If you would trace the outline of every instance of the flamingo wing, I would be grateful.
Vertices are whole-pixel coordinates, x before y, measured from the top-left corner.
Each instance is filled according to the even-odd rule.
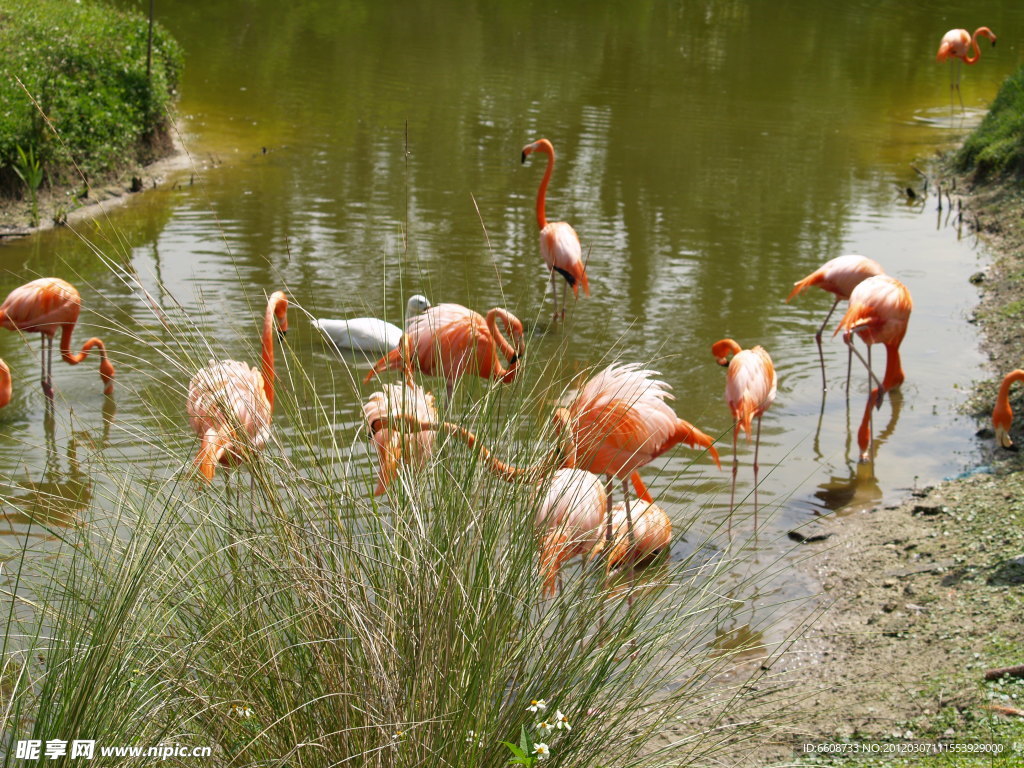
[[[61,325],[76,322],[80,311],[81,300],[78,291],[69,283],[58,278],[40,278],[14,289],[0,306],[0,324],[13,330],[54,334]]]
[[[553,222],[548,224],[540,231],[540,245],[542,257],[549,269],[556,271],[564,277],[577,296],[582,285],[585,295],[589,296],[589,287],[582,256],[582,248],[576,232],[567,222]]]

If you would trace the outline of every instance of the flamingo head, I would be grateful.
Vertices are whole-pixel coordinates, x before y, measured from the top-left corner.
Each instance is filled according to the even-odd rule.
[[[287,316],[288,300],[284,292],[280,291],[275,291],[270,297],[268,303],[273,309],[273,313],[275,318],[279,339],[283,339],[287,332],[288,328]]]
[[[996,436],[997,443],[1003,448],[1010,449],[1015,445],[1009,435],[1009,430],[1012,423],[1012,410],[1008,401],[1005,403],[999,402],[994,409],[992,415],[992,421]]]
[[[415,294],[408,299],[406,307],[406,317],[414,317],[430,309],[432,305],[424,295],[420,294]]]
[[[713,344],[711,349],[712,353],[719,365],[728,366],[731,360],[731,357],[740,352],[741,348],[737,342],[730,338],[726,338],[718,341]]]
[[[104,384],[104,395],[113,395],[115,371],[114,367],[105,354],[101,360],[99,368],[101,379]]]
[[[525,146],[522,151],[521,156],[521,162],[525,163],[529,155],[536,151],[540,151],[545,153],[554,158],[554,153],[553,146],[549,140],[545,139],[540,139]]]

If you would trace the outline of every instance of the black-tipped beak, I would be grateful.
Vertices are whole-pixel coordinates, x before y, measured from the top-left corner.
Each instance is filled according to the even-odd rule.
[[[717,358],[717,362],[720,366],[728,368],[731,361],[727,358]]]
[[[518,362],[521,357],[521,355],[517,354],[513,354],[509,360],[509,362],[508,360],[510,366],[514,365]]]
[[[281,343],[284,341],[288,331],[283,329],[279,328],[277,330],[278,339]]]
[[[381,430],[382,426],[380,419],[376,419],[369,424],[369,436],[371,440],[374,435]]]
[[[527,154],[524,150],[521,154],[521,161],[524,165],[527,159]]]

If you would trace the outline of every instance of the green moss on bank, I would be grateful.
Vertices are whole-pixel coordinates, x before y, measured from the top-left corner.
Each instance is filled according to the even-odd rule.
[[[19,159],[18,147],[33,149],[43,168],[49,185],[80,184],[75,164],[90,178],[132,162],[146,162],[168,151],[167,111],[173,100],[183,62],[181,47],[163,27],[154,25],[151,77],[147,78],[148,19],[140,14],[123,12],[96,0],[0,0],[0,191],[8,196],[20,193],[24,186],[13,170]],[[45,124],[44,113],[60,138]]]
[[[1003,83],[987,115],[979,127],[969,136],[955,158],[957,169],[962,172],[975,172],[980,176],[1003,174],[1024,175],[1024,66]]]

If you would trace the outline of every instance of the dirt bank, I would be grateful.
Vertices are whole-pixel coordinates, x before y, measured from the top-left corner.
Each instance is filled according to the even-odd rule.
[[[990,363],[989,377],[979,383],[965,407],[979,419],[980,435],[988,447],[975,474],[914,493],[904,504],[821,521],[817,527],[833,535],[823,542],[808,545],[822,550],[807,566],[823,585],[829,609],[794,650],[772,666],[761,686],[777,698],[801,691],[803,715],[778,728],[771,744],[760,745],[741,759],[744,765],[891,763],[898,753],[805,755],[802,745],[837,742],[899,745],[909,742],[1000,744],[1003,752],[993,763],[990,754],[944,753],[944,765],[1024,765],[1024,720],[998,708],[1024,709],[1024,680],[983,681],[986,669],[1024,664],[1024,461],[1020,454],[996,449],[987,423],[1001,375],[1024,364],[1024,200],[1019,181],[981,185],[947,175],[942,181],[970,227],[976,228],[994,258],[989,268],[971,279],[983,289],[981,302],[972,321],[980,323]],[[903,752],[907,765],[934,764],[935,757]],[[1022,442],[1024,420],[1018,417],[1012,437]],[[1014,409],[1024,414],[1024,398],[1018,392]]]

